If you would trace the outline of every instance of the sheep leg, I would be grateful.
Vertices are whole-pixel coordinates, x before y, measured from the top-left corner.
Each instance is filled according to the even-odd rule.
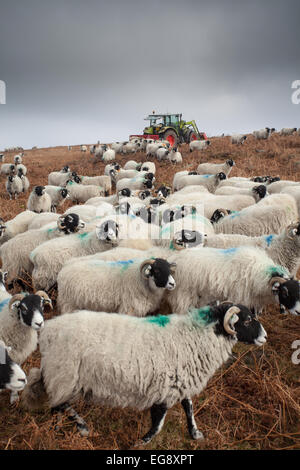
[[[15,403],[18,399],[19,398],[18,396],[18,392],[16,391],[11,391],[10,398],[10,404],[11,404]]]
[[[193,440],[194,439],[203,439],[204,437],[201,431],[198,430],[197,427],[194,416],[192,400],[190,399],[185,399],[181,401],[181,404],[185,412],[187,421],[188,429],[189,433]]]
[[[57,423],[55,427],[55,430],[59,430],[59,429],[61,422],[62,412],[66,412],[69,420],[76,423],[77,429],[81,435],[82,437],[88,436],[89,432],[89,431],[88,427],[86,423],[70,405],[67,402],[51,409],[52,414],[53,413],[58,413],[58,418]]]
[[[152,425],[149,431],[143,436],[142,440],[143,444],[145,444],[151,441],[155,435],[157,435],[161,430],[164,423],[165,417],[167,412],[167,408],[165,404],[155,404],[151,407],[150,411],[151,415]]]

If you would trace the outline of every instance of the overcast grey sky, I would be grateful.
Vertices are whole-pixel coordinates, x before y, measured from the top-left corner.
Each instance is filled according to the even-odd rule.
[[[6,104],[0,106],[0,149],[17,144],[29,149],[32,145],[47,146],[126,140],[130,133],[140,133],[145,125],[144,117],[153,110],[157,112],[182,112],[185,119],[195,119],[200,130],[206,131],[208,135],[250,131],[264,127],[300,127],[300,105],[291,103],[292,82],[300,78],[300,0],[146,0],[0,0],[0,80],[5,81],[7,89]]]

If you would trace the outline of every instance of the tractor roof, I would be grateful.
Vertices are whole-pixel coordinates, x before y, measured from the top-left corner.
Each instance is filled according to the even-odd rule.
[[[154,118],[158,118],[168,116],[182,116],[182,113],[165,113],[161,114],[151,114],[146,117],[145,120],[148,120]]]

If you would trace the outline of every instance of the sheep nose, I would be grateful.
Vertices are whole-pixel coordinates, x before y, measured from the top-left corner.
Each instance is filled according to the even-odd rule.
[[[40,323],[36,322],[35,321],[35,325],[39,327],[40,328],[43,324],[45,322],[41,321]]]
[[[19,382],[26,384],[27,382],[27,381],[24,377],[24,379],[19,378],[21,379],[18,379]]]

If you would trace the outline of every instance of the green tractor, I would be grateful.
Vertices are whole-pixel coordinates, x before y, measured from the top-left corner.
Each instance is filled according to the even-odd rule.
[[[144,119],[150,121],[149,125],[144,130],[143,135],[132,135],[129,137],[140,137],[158,140],[168,140],[173,147],[181,143],[189,143],[193,140],[206,140],[208,136],[203,132],[200,133],[194,120],[188,122],[183,120],[182,119],[182,114],[155,114],[151,114]]]

